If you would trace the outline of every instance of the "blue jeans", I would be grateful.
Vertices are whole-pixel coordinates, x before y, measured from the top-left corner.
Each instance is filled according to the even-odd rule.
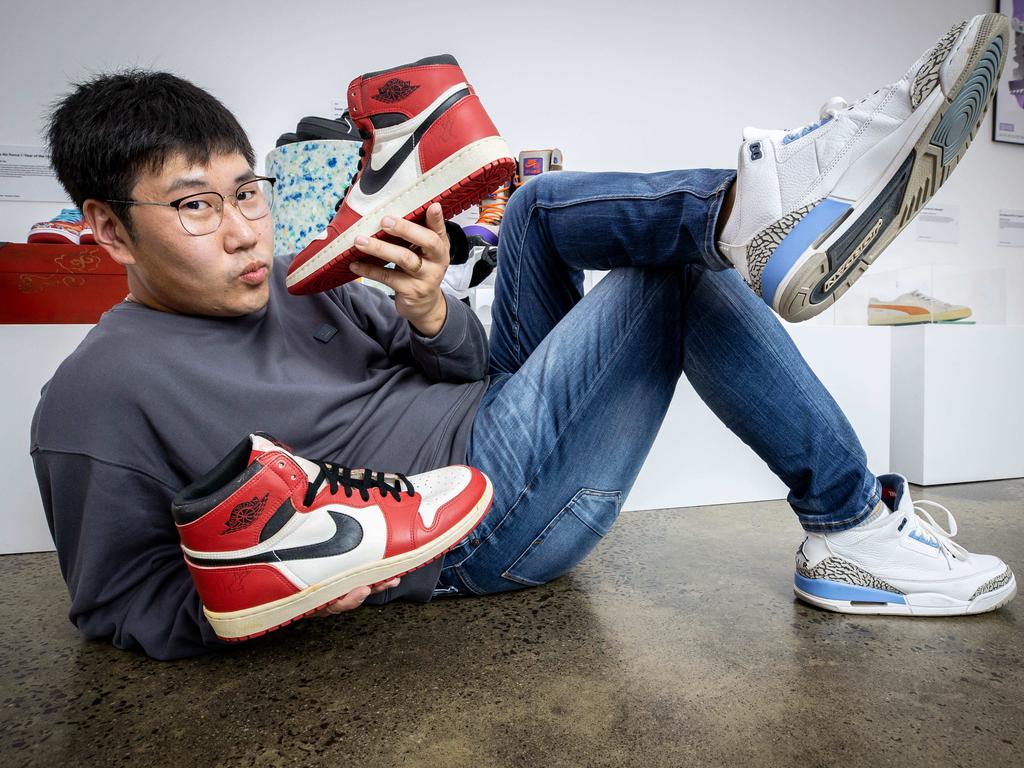
[[[683,372],[712,411],[765,461],[790,489],[788,500],[807,531],[839,531],[863,521],[879,501],[880,487],[866,466],[866,456],[846,417],[808,366],[771,310],[750,290],[716,250],[714,235],[719,209],[735,172],[703,169],[650,174],[557,172],[538,176],[513,194],[502,222],[490,349],[490,383],[474,421],[467,461],[489,475],[495,488],[492,509],[468,538],[446,555],[436,595],[493,593],[542,584],[570,570],[592,551],[614,523],[656,436]],[[585,298],[582,294],[583,269],[611,270]],[[685,482],[685,466],[666,482]]]

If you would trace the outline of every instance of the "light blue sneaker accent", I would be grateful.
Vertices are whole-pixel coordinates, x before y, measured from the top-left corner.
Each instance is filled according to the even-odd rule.
[[[779,286],[790,270],[803,253],[822,233],[826,231],[851,208],[851,204],[829,198],[825,198],[801,219],[774,250],[764,269],[761,279],[762,296],[765,303],[774,308],[774,299]]]
[[[824,599],[854,602],[864,602],[902,604],[906,603],[904,596],[883,590],[843,583],[822,579],[809,579],[797,573],[794,576],[794,582],[797,588],[804,592]]]
[[[939,549],[940,545],[938,541],[929,536],[918,529],[913,531],[909,535],[909,537],[934,548]]]
[[[50,219],[50,221],[59,221],[71,223],[77,223],[82,221],[83,219],[82,213],[76,208],[65,208],[60,211],[60,213]]]
[[[797,131],[795,131],[785,136],[782,143],[786,145],[803,137],[826,124],[833,119],[833,115],[828,115],[819,121],[809,125]]]

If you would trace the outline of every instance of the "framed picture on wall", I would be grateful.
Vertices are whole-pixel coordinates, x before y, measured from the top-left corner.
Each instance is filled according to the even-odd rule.
[[[1012,27],[1012,38],[1002,76],[997,88],[994,105],[993,136],[994,141],[1024,144],[1024,0],[997,0],[997,10],[1010,18]]]

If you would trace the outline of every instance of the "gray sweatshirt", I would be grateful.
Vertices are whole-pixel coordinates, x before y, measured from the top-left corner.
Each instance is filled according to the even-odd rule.
[[[466,305],[449,297],[445,327],[433,338],[420,337],[381,291],[356,283],[313,296],[290,296],[283,287],[287,264],[279,261],[272,272],[269,305],[255,314],[229,319],[169,314],[126,301],[110,309],[45,386],[32,423],[31,452],[45,510],[71,600],[70,619],[88,638],[109,638],[117,648],[134,648],[160,659],[179,658],[221,646],[206,620],[183,558],[169,506],[174,493],[214,466],[248,432],[265,431],[293,447],[298,455],[359,467],[410,474],[464,461],[474,415],[486,386],[487,339],[480,322]],[[440,569],[440,560],[403,578],[401,586],[382,599],[429,600]]]

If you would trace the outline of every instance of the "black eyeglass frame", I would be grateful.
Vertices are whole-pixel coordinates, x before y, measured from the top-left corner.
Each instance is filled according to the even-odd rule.
[[[127,199],[108,199],[103,202],[136,205],[144,205],[174,208],[178,214],[179,222],[184,230],[191,236],[199,237],[212,234],[218,230],[223,221],[224,203],[229,199],[243,217],[249,221],[257,221],[270,214],[273,204],[273,192],[277,179],[273,177],[256,176],[239,184],[234,193],[226,197],[217,191],[211,190],[191,193],[180,198],[167,202],[142,201]],[[197,235],[189,231],[181,217],[180,206],[185,202],[193,198],[211,194],[220,198],[221,202],[220,207],[217,211],[220,215],[220,221],[215,229],[209,232]],[[242,187],[260,181],[265,181],[269,183],[271,188],[271,202],[266,212],[255,218],[251,218],[239,207],[237,196]]]

